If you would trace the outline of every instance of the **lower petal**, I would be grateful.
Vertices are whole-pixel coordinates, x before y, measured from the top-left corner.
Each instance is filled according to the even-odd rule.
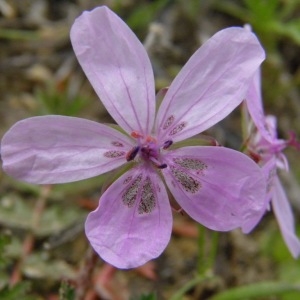
[[[185,147],[172,151],[166,156],[167,160],[168,168],[162,170],[164,174],[166,182],[175,199],[188,214],[197,221],[210,229],[220,231],[227,231],[238,227],[242,227],[255,216],[262,213],[264,206],[266,190],[266,182],[263,174],[259,167],[249,158],[245,155],[239,152],[223,147],[214,147],[206,146],[204,147]]]
[[[290,205],[283,188],[277,176],[274,181],[274,191],[272,201],[272,206],[278,222],[283,237],[287,246],[295,259],[300,255],[300,241],[295,232],[294,217]]]
[[[157,174],[151,169],[147,169],[143,167],[138,167],[128,171],[109,187],[100,199],[100,203],[97,209],[88,215],[85,227],[87,236],[91,244],[97,253],[106,261],[116,267],[124,269],[137,267],[159,256],[168,244],[171,235],[172,223],[172,215],[167,193],[163,183]]]

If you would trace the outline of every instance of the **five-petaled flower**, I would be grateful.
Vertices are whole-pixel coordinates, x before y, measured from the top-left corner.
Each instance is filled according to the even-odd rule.
[[[170,86],[160,106],[156,108],[154,77],[149,59],[143,46],[123,21],[106,7],[100,7],[88,12],[84,12],[75,22],[71,30],[72,45],[83,70],[108,111],[119,126],[120,130],[84,119],[55,115],[30,118],[19,122],[10,129],[3,138],[1,148],[4,170],[13,177],[32,183],[47,184],[70,182],[99,175],[126,164],[131,167],[116,180],[101,196],[99,207],[87,217],[86,234],[94,249],[103,259],[119,268],[136,267],[161,254],[171,238],[172,215],[166,186],[179,204],[191,217],[210,229],[224,231],[240,227],[249,232],[248,220],[261,211],[266,187],[263,174],[258,166],[244,154],[224,147],[198,146],[177,147],[175,143],[189,138],[207,129],[228,115],[245,97],[253,75],[264,58],[264,52],[255,35],[242,28],[228,28],[217,33],[202,46],[190,59]]]
[[[258,70],[254,77],[252,85],[250,87],[246,100],[247,107],[252,120],[256,128],[254,128],[250,122],[248,129],[250,134],[247,144],[247,150],[250,156],[261,166],[267,181],[267,192],[265,202],[265,206],[261,212],[261,216],[268,210],[271,202],[271,204],[276,217],[285,242],[291,253],[296,259],[300,254],[300,241],[296,235],[294,225],[294,220],[291,208],[288,200],[277,173],[278,168],[287,171],[289,170],[288,162],[282,151],[288,146],[294,146],[299,150],[300,146],[292,133],[289,140],[279,139],[277,135],[277,126],[276,118],[270,115],[266,116],[264,114],[261,93],[261,84],[260,73]],[[257,219],[255,216],[252,221],[255,226],[260,220],[259,214]]]

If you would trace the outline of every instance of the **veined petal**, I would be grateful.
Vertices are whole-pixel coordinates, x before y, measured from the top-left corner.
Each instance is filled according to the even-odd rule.
[[[274,180],[275,182],[273,191],[272,206],[280,228],[283,237],[286,244],[294,258],[297,258],[300,254],[300,241],[295,232],[294,218],[292,212],[290,205],[283,188],[277,176]]]
[[[62,183],[75,181],[99,175],[118,167],[126,162],[126,154],[133,146],[131,139],[118,131],[102,124],[84,119],[71,117],[50,115],[46,116],[29,118],[18,122],[5,134],[1,142],[1,155],[3,162],[3,168],[5,172],[17,179],[26,181],[31,183],[44,184]]]
[[[176,200],[185,211],[194,219],[205,226],[213,230],[222,231],[226,231],[241,227],[257,214],[261,215],[261,211],[264,205],[266,189],[266,182],[263,174],[259,167],[250,159],[242,153],[227,148],[212,146],[194,147],[186,147],[170,151],[165,157],[168,168],[162,170],[168,187]]]
[[[177,76],[171,85],[159,109],[156,124],[156,129],[159,140],[171,139],[174,141],[179,141],[187,138],[204,131],[224,118],[244,99],[249,88],[249,85],[255,72],[264,59],[265,55],[263,49],[254,34],[242,28],[236,28],[232,27],[218,32],[204,44],[199,49],[190,59]]]
[[[254,76],[246,97],[246,102],[249,113],[255,125],[258,129],[260,133],[263,137],[269,141],[273,140],[270,133],[267,129],[264,112],[261,93],[261,78],[260,69],[258,69],[255,74]]]
[[[119,268],[124,268],[124,269],[137,267],[160,255],[167,245],[171,236],[172,222],[172,215],[167,193],[165,189],[164,185],[158,175],[151,169],[141,166],[130,170],[123,175],[115,182],[111,186],[101,197],[99,207],[93,212],[89,214],[86,223],[86,234],[91,244],[97,253],[107,262]]]
[[[270,210],[270,202],[272,198],[273,195],[274,179],[276,176],[276,160],[274,156],[272,156],[261,168],[262,171],[264,175],[266,182],[266,195],[264,205],[261,209],[261,213],[254,214],[251,218],[250,218],[243,224],[242,229],[243,233],[248,233],[253,230],[253,229],[261,220],[263,216],[267,210]]]
[[[138,131],[143,134],[149,134],[153,127],[155,108],[155,100],[154,77],[150,61],[143,46],[131,30],[119,17],[106,7],[102,6],[88,12],[87,11],[77,18],[71,29],[71,39],[74,50],[80,64],[93,87],[108,111],[118,124],[129,134],[133,131]]]

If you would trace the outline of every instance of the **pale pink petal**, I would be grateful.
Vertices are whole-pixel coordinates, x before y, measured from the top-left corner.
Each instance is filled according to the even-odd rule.
[[[278,222],[281,232],[286,244],[294,258],[297,258],[300,254],[300,241],[295,232],[295,227],[293,214],[290,205],[283,188],[280,182],[278,177],[276,177],[273,191],[272,206]]]
[[[93,87],[108,111],[118,124],[129,134],[133,131],[137,131],[144,134],[149,134],[153,127],[155,108],[155,99],[154,78],[152,68],[146,52],[143,46],[134,34],[124,22],[114,13],[106,7],[102,6],[88,12],[87,11],[77,18],[71,29],[71,39],[74,50],[80,64]]]
[[[270,208],[270,202],[272,198],[273,194],[274,179],[276,176],[276,160],[274,156],[272,156],[261,168],[265,178],[267,186],[266,187],[266,194],[264,204],[261,208],[261,213],[254,214],[251,218],[249,218],[247,222],[246,221],[242,227],[242,231],[245,233],[248,233],[253,230],[253,229],[261,220],[263,216]]]
[[[107,126],[91,121],[78,118],[52,115],[46,116],[29,118],[16,123],[4,136],[1,142],[1,155],[3,162],[3,168],[5,172],[17,179],[39,184],[44,184],[61,183],[75,181],[99,175],[116,168],[120,166],[126,162],[126,154],[133,146],[131,139],[118,131]]]
[[[267,130],[264,113],[262,100],[261,93],[261,78],[260,69],[258,69],[254,76],[246,97],[246,102],[249,113],[255,125],[259,131],[262,136],[268,140],[272,139],[271,138],[269,131]]]
[[[86,234],[91,244],[95,250],[104,260],[118,268],[132,268],[137,267],[159,256],[168,244],[171,235],[172,223],[172,215],[167,193],[165,189],[164,185],[156,172],[150,168],[141,166],[130,170],[120,177],[101,197],[99,207],[93,212],[89,214],[86,223]]]
[[[198,222],[211,229],[221,231],[226,231],[241,227],[256,215],[260,215],[265,202],[266,182],[263,174],[261,170],[250,158],[239,152],[226,148],[214,146],[206,146],[200,147],[196,146],[194,147],[186,147],[171,151],[166,156],[166,163],[168,167],[162,170],[168,187],[176,200],[187,213]]]
[[[260,44],[255,35],[242,28],[229,28],[218,32],[201,47],[190,59],[180,72],[171,85],[159,110],[156,123],[156,129],[159,140],[171,139],[174,141],[179,141],[185,139],[201,132],[207,129],[221,120],[229,114],[234,108],[240,104],[245,97],[254,74],[263,60],[265,56],[264,52]]]

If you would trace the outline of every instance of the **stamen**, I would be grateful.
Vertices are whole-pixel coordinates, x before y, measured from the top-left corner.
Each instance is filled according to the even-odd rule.
[[[132,137],[135,138],[140,138],[144,136],[136,131],[133,131],[131,134]]]
[[[156,139],[154,137],[148,136],[146,138],[146,142],[152,142],[156,143]]]
[[[133,160],[135,158],[139,151],[140,147],[138,146],[134,147],[126,154],[126,160],[129,161]]]
[[[172,140],[168,140],[166,141],[165,141],[163,145],[163,149],[166,149],[170,147],[173,143],[173,141]]]
[[[163,163],[165,164],[162,164],[158,166],[157,167],[157,168],[162,169],[163,169],[167,168],[167,164]]]
[[[163,163],[162,165],[156,158],[152,157],[149,157],[149,158],[154,164],[157,168],[162,169],[167,168],[167,164]]]

